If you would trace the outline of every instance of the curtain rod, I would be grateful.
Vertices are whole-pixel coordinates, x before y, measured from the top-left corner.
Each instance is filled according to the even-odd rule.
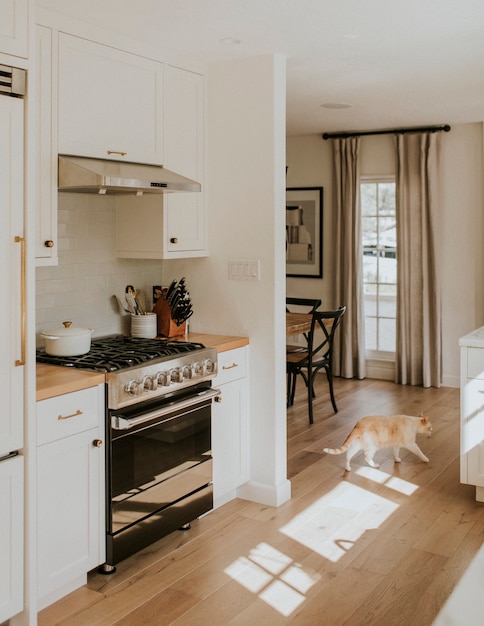
[[[335,139],[371,135],[394,134],[405,134],[423,132],[441,132],[439,131],[449,132],[451,129],[450,125],[443,125],[439,126],[423,127],[393,129],[374,131],[351,132],[329,133],[323,133],[321,137],[325,140],[330,139]]]

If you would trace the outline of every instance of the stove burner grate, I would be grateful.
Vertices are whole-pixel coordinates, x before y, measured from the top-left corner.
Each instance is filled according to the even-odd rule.
[[[37,362],[55,365],[105,372],[112,372],[143,364],[158,358],[177,355],[205,348],[201,343],[175,341],[167,339],[148,339],[117,336],[95,339],[91,342],[91,350],[84,355],[76,356],[54,356],[46,354],[44,350],[38,350],[36,357]]]

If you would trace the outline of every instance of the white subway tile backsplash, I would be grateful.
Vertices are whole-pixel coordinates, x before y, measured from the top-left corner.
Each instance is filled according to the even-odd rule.
[[[145,293],[150,307],[152,285],[162,283],[162,261],[117,259],[115,252],[115,218],[114,199],[107,197],[78,194],[59,194],[58,229],[59,266],[37,267],[36,276],[36,333],[61,326],[63,321],[70,320],[74,326],[92,328],[94,337],[117,333],[129,333],[129,316],[120,314],[117,306],[112,297],[114,293],[123,299],[126,285],[131,284]]]

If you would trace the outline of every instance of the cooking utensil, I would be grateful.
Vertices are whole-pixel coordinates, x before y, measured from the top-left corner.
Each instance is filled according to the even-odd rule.
[[[113,295],[113,300],[114,298],[118,306],[119,312],[124,311],[127,313],[130,313],[130,310],[126,308],[123,304],[121,300],[117,295]]]
[[[55,329],[49,332],[42,332],[40,336],[44,339],[45,352],[52,356],[77,356],[85,354],[89,352],[91,347],[91,338],[93,331],[92,329],[79,328],[71,327],[72,322],[65,321],[62,328]]]
[[[144,293],[138,290],[135,290],[135,296],[134,296],[138,309],[140,315],[146,315],[146,307]]]

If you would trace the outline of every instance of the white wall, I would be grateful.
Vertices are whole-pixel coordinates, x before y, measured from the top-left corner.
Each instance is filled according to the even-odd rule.
[[[483,144],[483,131],[481,123],[452,126],[452,131],[442,136],[443,193],[441,213],[442,304],[442,385],[458,387],[459,383],[459,356],[458,341],[459,337],[484,324],[484,245]],[[324,186],[324,257],[323,280],[287,278],[287,294],[320,297],[330,306],[338,305],[333,300],[331,245],[332,211],[332,165],[331,142],[325,141],[319,136],[289,137],[287,141],[288,187],[307,186]],[[363,137],[361,145],[361,175],[394,174],[395,162],[391,135]]]

